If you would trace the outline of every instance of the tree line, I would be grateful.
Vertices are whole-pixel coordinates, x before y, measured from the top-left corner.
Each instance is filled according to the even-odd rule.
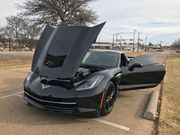
[[[94,0],[26,0],[24,3],[17,5],[17,9],[21,12],[14,16],[10,16],[6,18],[6,26],[0,27],[0,45],[4,48],[9,48],[9,52],[16,48],[28,47],[31,51],[34,48],[38,38],[43,29],[45,25],[49,25],[60,26],[58,25],[67,26],[82,26],[95,23],[97,19],[97,17],[96,13],[89,8],[88,3],[96,1]]]
[[[176,50],[180,50],[180,39],[179,39],[174,42],[173,43],[171,46],[172,49]]]
[[[34,48],[35,43],[38,35],[41,29],[41,27],[32,23],[28,20],[22,17],[22,16],[16,15],[18,16],[10,16],[6,18],[7,23],[6,26],[0,28],[0,42],[3,48],[9,48],[9,51],[12,51],[14,47],[15,48],[17,48],[28,47],[31,51],[33,47]]]

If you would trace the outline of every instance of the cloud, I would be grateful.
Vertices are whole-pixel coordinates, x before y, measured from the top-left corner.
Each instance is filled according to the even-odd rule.
[[[6,18],[7,16],[16,15],[18,12],[17,8],[16,10],[16,5],[17,3],[21,3],[25,1],[26,0],[12,0],[14,1],[10,0],[0,0],[0,25],[2,26],[6,24]]]
[[[89,7],[96,11],[99,17],[98,23],[105,21],[107,22],[104,28],[99,37],[100,37],[102,41],[112,41],[112,34],[119,32],[130,33],[129,37],[131,36],[134,28],[135,28],[139,31],[143,32],[141,37],[147,36],[154,42],[160,42],[157,40],[165,40],[168,42],[172,42],[179,37],[180,27],[180,14],[179,10],[180,4],[180,0],[93,0],[95,1],[90,3]],[[0,26],[5,25],[5,17],[11,15],[15,15],[18,11],[16,8],[15,3],[21,3],[26,0],[0,0]]]
[[[144,32],[143,33],[143,35],[147,35],[149,36],[149,40],[153,40],[155,42],[160,42],[156,40],[160,39],[160,38],[153,38],[156,37],[161,37],[161,39],[162,40],[168,40],[169,42],[173,42],[177,37],[178,39],[178,34],[176,33],[180,32],[180,11],[179,13],[180,1],[178,0],[125,0],[127,1],[121,0],[99,0],[99,1],[92,3],[91,7],[93,7],[100,17],[98,22],[104,21],[105,20],[108,22],[105,27],[105,29],[102,33],[101,36],[103,41],[103,39],[107,41],[112,39],[112,33],[127,31],[132,32],[135,27],[138,31]],[[111,33],[111,38],[107,36],[106,32],[107,33]]]

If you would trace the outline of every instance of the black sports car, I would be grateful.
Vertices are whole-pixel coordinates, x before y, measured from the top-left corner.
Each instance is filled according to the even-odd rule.
[[[136,89],[155,87],[161,82],[165,74],[165,70],[164,66],[156,62],[153,56],[146,55],[133,58],[128,58],[123,52],[110,50],[90,50],[91,45],[96,39],[100,31],[104,25],[104,23],[93,27],[78,26],[72,27],[60,27],[56,28],[49,26],[46,27],[40,38],[34,54],[31,72],[24,81],[24,99],[28,105],[33,105],[40,108],[55,112],[73,113],[82,112],[97,112],[98,115],[106,115],[110,113],[113,107],[116,97],[118,91]]]

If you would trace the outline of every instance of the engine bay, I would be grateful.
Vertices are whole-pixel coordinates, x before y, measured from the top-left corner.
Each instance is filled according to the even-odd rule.
[[[91,71],[93,70],[87,68],[79,67],[73,79],[73,81],[74,83],[82,81],[82,80],[92,73],[96,72],[95,71]]]
[[[69,90],[80,84],[86,77],[93,73],[99,71],[94,69],[89,68],[79,67],[74,77],[74,78],[67,80],[62,79],[58,78],[54,80],[48,79],[44,77],[41,77],[41,83],[49,85],[60,86],[65,88]]]

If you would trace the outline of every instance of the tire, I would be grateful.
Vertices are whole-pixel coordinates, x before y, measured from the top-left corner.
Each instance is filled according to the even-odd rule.
[[[105,116],[109,114],[112,110],[115,102],[116,101],[117,93],[117,89],[115,85],[111,80],[107,85],[105,90],[103,102],[101,110],[101,116]]]

